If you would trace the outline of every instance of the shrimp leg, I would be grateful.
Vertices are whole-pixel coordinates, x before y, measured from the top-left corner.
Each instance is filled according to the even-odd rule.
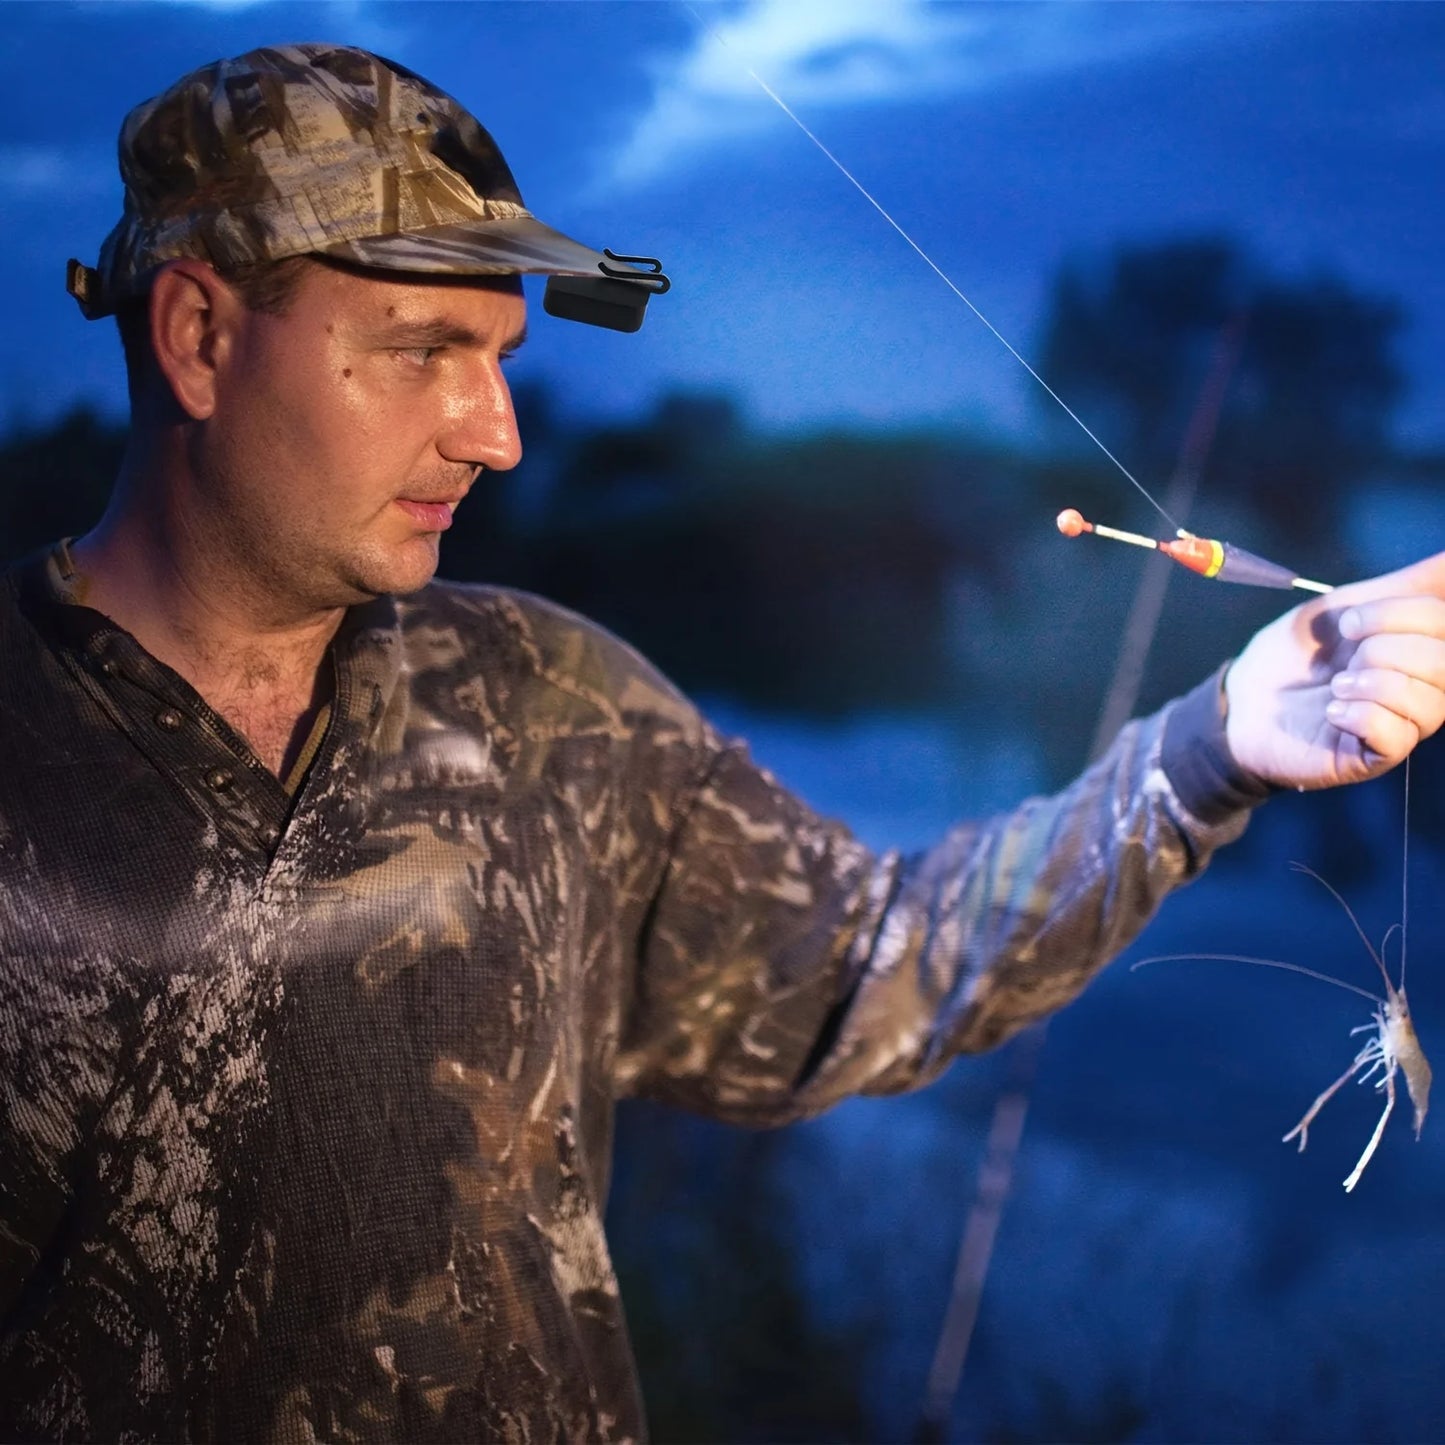
[[[1288,1133],[1283,1138],[1282,1142],[1287,1142],[1299,1135],[1299,1153],[1306,1149],[1308,1128],[1326,1102],[1347,1082],[1354,1076],[1367,1060],[1361,1056],[1356,1058],[1349,1069],[1337,1080],[1319,1095],[1300,1122]]]
[[[1352,1191],[1380,1142],[1387,1121],[1395,1105],[1394,1070],[1386,1073],[1384,1082],[1387,1094],[1387,1102],[1375,1129],[1363,1154],[1352,1172],[1344,1182],[1346,1192]]]

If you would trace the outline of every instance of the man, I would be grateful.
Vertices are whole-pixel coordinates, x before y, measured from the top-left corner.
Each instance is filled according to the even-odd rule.
[[[596,256],[529,217],[494,143],[458,104],[403,69],[352,48],[274,47],[204,68],[130,114],[121,135],[126,210],[93,272],[75,267],[71,285],[91,315],[119,314],[131,377],[133,435],[110,507],[95,530],[14,568],[0,599],[0,967],[0,1438],[81,1440],[625,1440],[644,1430],[602,1219],[614,1098],[646,1093],[751,1125],[814,1113],[850,1092],[907,1089],[1067,1002],[1273,788],[1327,786],[1384,772],[1445,718],[1445,557],[1304,605],[1260,634],[1227,674],[1123,735],[1071,789],[983,826],[959,826],[927,855],[877,858],[786,794],[627,647],[586,622],[532,596],[431,583],[440,533],[480,472],[514,466],[520,448],[501,365],[524,333],[518,272],[590,271]]]

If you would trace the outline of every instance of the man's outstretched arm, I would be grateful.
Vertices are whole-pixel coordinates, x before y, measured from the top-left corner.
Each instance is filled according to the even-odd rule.
[[[1445,557],[1306,603],[1261,632],[1229,670],[1153,717],[1128,725],[1105,756],[1067,789],[985,823],[961,825],[925,854],[874,857],[839,826],[817,818],[736,748],[718,745],[690,803],[644,937],[618,1065],[619,1089],[664,1098],[741,1122],[776,1123],[815,1112],[849,1093],[902,1090],[932,1079],[957,1052],[985,1049],[1065,1004],[1138,933],[1170,890],[1198,874],[1215,848],[1243,831],[1249,808],[1280,786],[1318,787],[1376,775],[1441,725],[1445,704]]]

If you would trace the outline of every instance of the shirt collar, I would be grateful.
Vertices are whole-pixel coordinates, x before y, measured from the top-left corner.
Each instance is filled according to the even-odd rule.
[[[86,585],[70,555],[71,538],[64,538],[16,562],[10,571],[22,610],[47,642],[73,655],[85,668],[110,676],[120,669],[133,676],[133,680],[161,694],[172,693],[177,677],[108,616],[85,604]],[[338,686],[334,704],[348,723],[358,725],[368,732],[380,717],[399,676],[401,655],[399,610],[393,596],[381,596],[348,608],[327,650]]]

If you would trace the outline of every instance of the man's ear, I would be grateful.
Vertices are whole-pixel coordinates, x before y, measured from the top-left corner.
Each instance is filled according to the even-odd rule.
[[[180,408],[193,420],[206,420],[215,410],[217,368],[232,343],[232,329],[244,304],[209,264],[198,260],[180,259],[166,263],[155,276],[149,292],[149,323],[152,348],[156,363]]]

